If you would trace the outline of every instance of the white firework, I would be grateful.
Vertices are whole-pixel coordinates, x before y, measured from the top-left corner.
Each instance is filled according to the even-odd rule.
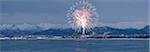
[[[97,17],[98,17],[97,13],[96,12],[96,8],[86,0],[79,0],[81,1],[77,2],[74,4],[73,5],[69,10],[67,16],[68,18],[69,16],[68,20],[69,18],[69,22],[67,23],[71,24],[72,28],[79,32],[83,32],[81,33],[84,34],[89,31],[91,31],[91,29],[95,26],[96,18]]]

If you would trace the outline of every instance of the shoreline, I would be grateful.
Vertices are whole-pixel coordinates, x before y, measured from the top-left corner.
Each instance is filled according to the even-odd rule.
[[[10,40],[14,41],[12,40],[149,40],[150,42],[150,38],[98,38],[100,39],[92,38],[84,38],[78,39],[66,38],[61,38],[59,39],[0,39],[0,41]]]

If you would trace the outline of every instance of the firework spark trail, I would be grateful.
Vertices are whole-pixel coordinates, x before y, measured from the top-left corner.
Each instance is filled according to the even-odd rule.
[[[83,33],[81,34],[85,34],[86,32],[91,30],[94,26],[94,24],[95,20],[96,22],[95,17],[98,17],[96,12],[95,11],[96,9],[88,2],[86,1],[88,0],[80,0],[80,1],[75,3],[70,9],[68,15],[67,13],[67,17],[69,17],[69,22],[76,31],[81,32]]]

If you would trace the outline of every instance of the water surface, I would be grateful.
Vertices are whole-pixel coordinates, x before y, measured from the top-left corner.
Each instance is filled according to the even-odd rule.
[[[0,47],[1,52],[150,52],[148,51],[149,49],[149,41],[147,40],[7,40],[3,41],[0,41],[1,49]]]

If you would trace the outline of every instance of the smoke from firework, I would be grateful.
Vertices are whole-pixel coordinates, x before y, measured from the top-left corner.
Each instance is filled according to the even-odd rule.
[[[75,3],[70,9],[67,15],[68,18],[69,16],[69,22],[74,29],[79,32],[83,32],[81,33],[84,34],[92,29],[95,25],[96,19],[94,18],[98,17],[97,13],[95,11],[96,9],[86,0],[80,0],[80,1]]]

